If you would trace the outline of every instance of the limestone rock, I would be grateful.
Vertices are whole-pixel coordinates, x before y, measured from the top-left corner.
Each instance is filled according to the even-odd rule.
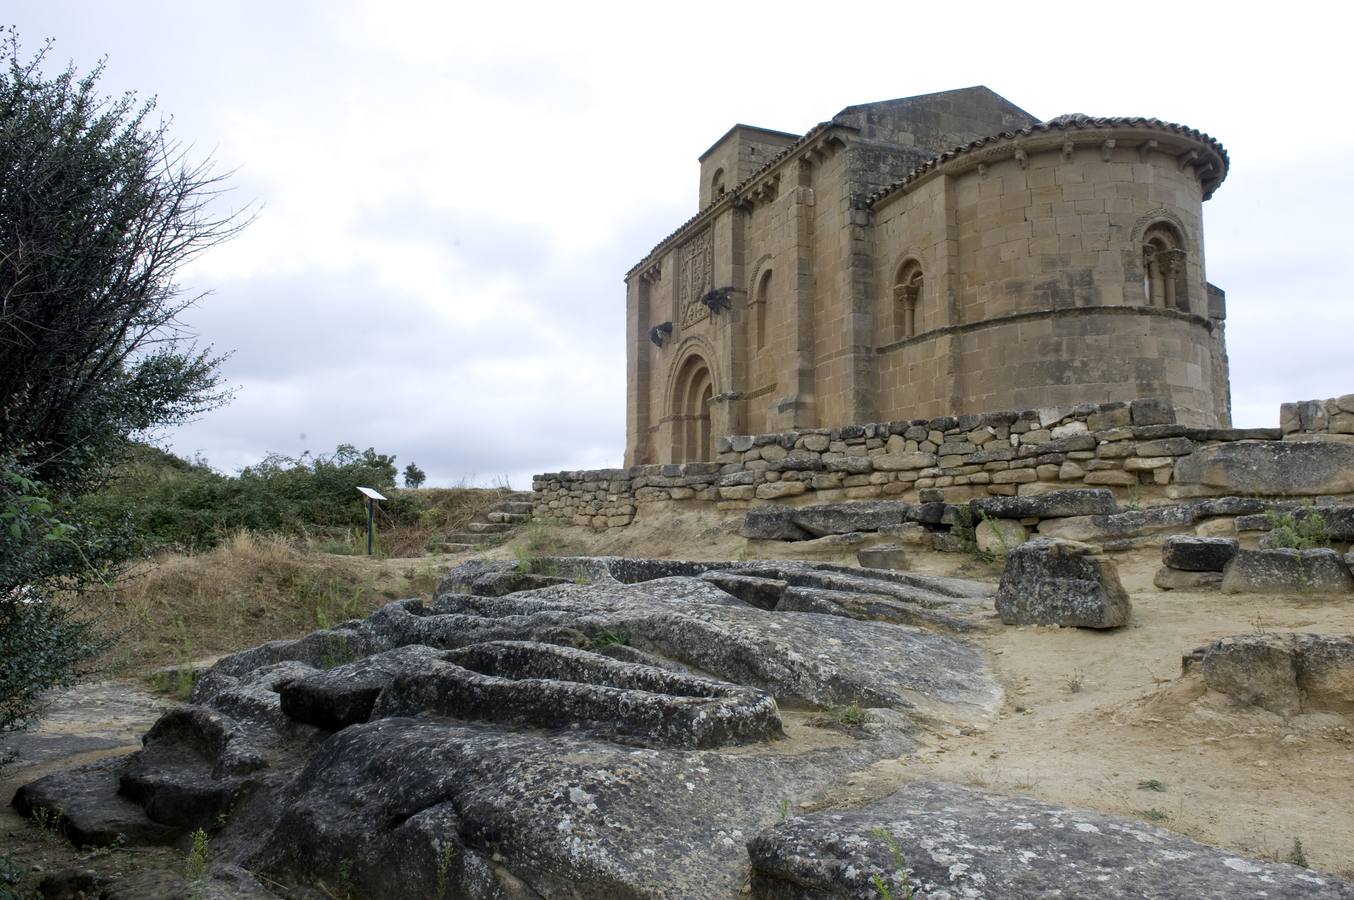
[[[996,609],[1003,623],[1010,625],[1038,624],[1098,628],[1115,628],[1128,623],[1131,613],[1131,602],[1119,580],[1115,564],[1088,544],[1044,538],[1026,542],[1008,554],[996,597]]]
[[[1354,493],[1354,444],[1311,442],[1238,441],[1207,446],[1180,458],[1176,465],[1174,477],[1177,484],[1198,484],[1242,493],[1295,496]]]
[[[997,519],[1054,518],[1113,514],[1119,512],[1113,493],[1105,489],[1060,489],[1033,496],[999,497],[970,500],[970,508],[975,516],[983,515]]]
[[[895,500],[856,503],[824,504],[795,507],[789,520],[795,525],[814,536],[855,532],[875,532],[887,527],[903,524],[909,505]]]
[[[971,789],[941,782],[916,781],[889,796],[857,809],[825,811],[791,818],[758,834],[749,844],[753,896],[781,900],[825,900],[829,898],[875,899],[884,894],[875,886],[877,877],[895,898],[906,890],[892,848],[876,831],[881,828],[895,840],[917,898],[1019,898],[1054,897],[1135,900],[1139,898],[1282,897],[1286,900],[1348,900],[1354,896],[1354,884],[1293,866],[1243,858],[1136,820]]]
[[[1195,572],[1222,572],[1226,565],[1238,553],[1239,545],[1238,540],[1218,537],[1199,537],[1184,535],[1173,535],[1164,541],[1162,547],[1162,560],[1165,565],[1174,569]]]
[[[1222,581],[1222,572],[1204,571],[1187,571],[1163,566],[1156,572],[1153,582],[1156,587],[1161,590],[1189,590],[1212,589],[1219,587]]]
[[[1354,637],[1330,635],[1257,633],[1222,638],[1191,653],[1197,660],[1206,685],[1244,705],[1256,705],[1285,717],[1307,710],[1326,710],[1345,713],[1354,712]]]
[[[1348,593],[1354,590],[1354,578],[1338,553],[1332,549],[1321,548],[1301,551],[1290,549],[1240,550],[1225,567],[1221,590],[1228,593]]]
[[[747,876],[746,837],[777,822],[782,808],[843,784],[847,774],[912,751],[918,727],[952,726],[991,715],[1003,696],[978,647],[935,628],[962,629],[986,619],[991,587],[957,579],[802,562],[703,562],[565,557],[541,562],[568,582],[493,596],[511,561],[474,561],[451,572],[430,601],[396,600],[369,616],[292,641],[278,641],[224,658],[198,681],[190,701],[161,717],[137,754],[33,782],[18,793],[20,809],[63,809],[68,833],[99,843],[182,843],[205,816],[221,863],[241,864],[308,897],[310,886],[347,877],[357,897],[429,896],[429,885],[446,883],[448,896],[511,899],[531,897],[733,897]],[[869,708],[872,721],[849,738],[795,747],[770,744],[779,714],[773,696],[785,703],[826,707],[858,702]],[[743,601],[776,592],[783,594],[774,612]],[[787,597],[816,612],[792,612]]]
[[[1192,526],[1200,512],[1194,505],[1173,505],[1134,510],[1107,515],[1082,516],[1043,521],[1038,526],[1039,535],[1078,541],[1102,543],[1107,541],[1138,537],[1169,531],[1176,531]]]
[[[807,540],[811,537],[810,533],[793,523],[793,508],[767,505],[755,507],[747,511],[742,534],[750,540],[768,540],[791,541]]]

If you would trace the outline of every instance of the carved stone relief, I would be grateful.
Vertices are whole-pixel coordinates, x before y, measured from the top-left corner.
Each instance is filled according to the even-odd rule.
[[[700,300],[713,288],[713,244],[711,230],[706,228],[682,246],[679,252],[679,294],[682,311],[681,316],[681,327],[686,328],[709,317],[711,309]]]

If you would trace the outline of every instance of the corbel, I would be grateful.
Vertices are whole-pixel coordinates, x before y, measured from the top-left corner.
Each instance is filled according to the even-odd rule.
[[[1112,158],[1116,143],[1116,139],[1106,139],[1102,145],[1101,150],[1102,160],[1105,162],[1110,162]]]
[[[1140,143],[1137,148],[1140,162],[1145,163],[1151,153],[1157,150],[1159,145],[1157,140],[1153,139],[1149,139]]]

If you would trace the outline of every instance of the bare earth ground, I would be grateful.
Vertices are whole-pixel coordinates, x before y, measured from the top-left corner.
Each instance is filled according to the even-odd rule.
[[[1215,638],[1258,630],[1354,634],[1354,601],[1347,598],[1227,596],[1214,592],[1157,591],[1151,584],[1160,553],[1150,549],[1114,555],[1134,605],[1134,624],[1114,632],[1001,625],[993,614],[989,627],[970,637],[986,650],[1008,697],[996,717],[979,726],[923,738],[917,754],[878,764],[854,776],[846,789],[820,799],[815,808],[862,803],[888,793],[910,779],[935,778],[1148,820],[1199,840],[1268,859],[1287,861],[1297,839],[1311,867],[1354,878],[1354,720],[1324,713],[1285,719],[1256,708],[1237,708],[1180,673],[1180,654]],[[80,853],[18,819],[7,807],[14,788],[44,773],[132,748],[159,708],[138,683],[121,682],[127,703],[111,711],[108,688],[77,693],[39,729],[127,739],[116,748],[77,751],[7,775],[0,785],[0,853],[11,851],[27,866],[89,865],[108,871],[180,862],[173,851]],[[748,545],[738,533],[741,517],[671,509],[640,517],[632,526],[599,534],[576,528],[550,528],[532,552],[541,555],[619,555],[713,560],[803,556],[838,562],[854,561],[848,546]],[[909,553],[915,571],[996,581],[1000,568],[961,554]],[[405,578],[426,592],[428,566],[453,564],[473,554],[383,561],[380,573],[390,586]],[[807,723],[806,715],[786,710],[791,743],[835,740]],[[505,545],[482,555],[512,558],[514,549]],[[350,558],[335,557],[335,566],[349,565]]]

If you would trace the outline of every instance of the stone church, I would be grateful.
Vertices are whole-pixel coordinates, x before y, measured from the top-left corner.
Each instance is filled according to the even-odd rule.
[[[1170,399],[1182,424],[1229,425],[1224,293],[1206,281],[1201,207],[1227,175],[1228,156],[1218,141],[1194,129],[1153,119],[1067,115],[1043,122],[982,86],[849,107],[801,135],[736,124],[700,157],[699,210],[627,273],[627,465],[708,460],[716,436],[1153,397]]]

